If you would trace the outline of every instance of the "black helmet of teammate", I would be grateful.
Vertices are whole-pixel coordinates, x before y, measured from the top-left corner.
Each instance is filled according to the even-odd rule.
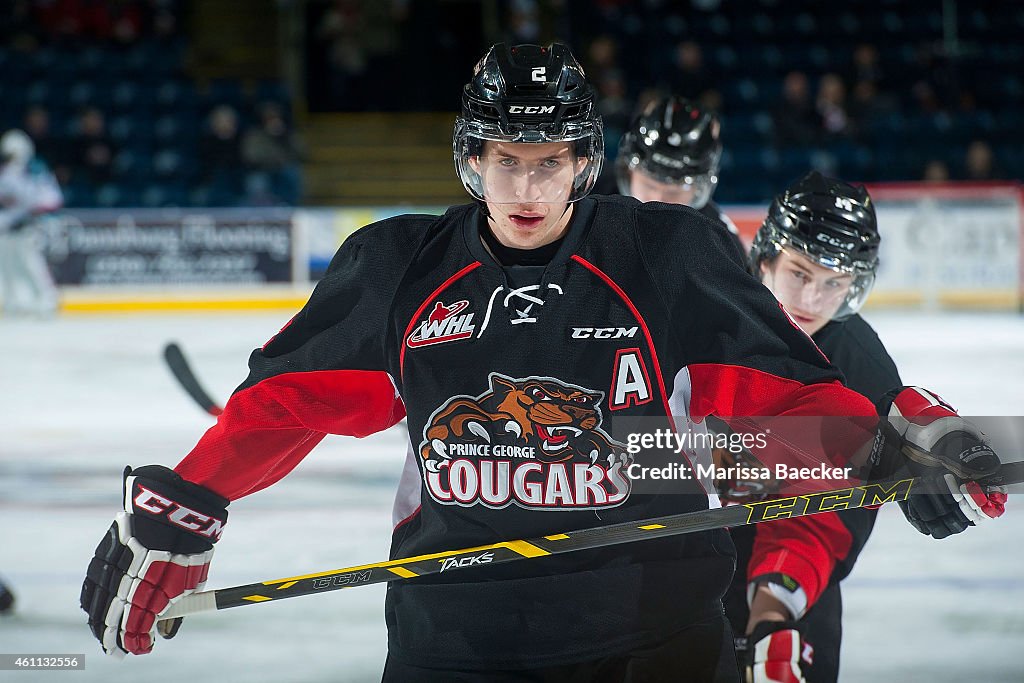
[[[858,311],[869,293],[877,272],[880,238],[874,205],[864,186],[854,186],[837,179],[827,178],[817,171],[811,171],[772,200],[766,219],[756,235],[751,248],[751,265],[759,276],[761,263],[773,261],[783,248],[791,248],[821,266],[854,276],[854,281],[846,300],[833,319],[843,319]]]
[[[717,185],[722,146],[720,139],[720,122],[716,116],[695,103],[676,96],[668,96],[651,102],[635,120],[620,142],[616,165],[616,174],[621,194],[630,195],[632,171],[639,170],[660,182],[682,185],[693,192],[693,199],[687,204],[699,210],[709,201]]]
[[[456,120],[453,141],[454,158],[459,176],[468,192],[477,199],[484,200],[483,181],[479,172],[469,161],[481,154],[485,142],[528,143],[571,142],[576,159],[581,160],[568,195],[562,201],[574,201],[586,195],[592,188],[600,171],[604,153],[602,125],[595,107],[595,90],[586,80],[582,69],[566,45],[556,43],[546,46],[498,44],[490,48],[475,67],[472,79],[463,89],[461,114]]]

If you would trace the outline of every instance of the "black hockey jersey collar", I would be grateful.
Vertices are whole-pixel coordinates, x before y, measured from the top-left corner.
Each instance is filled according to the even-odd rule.
[[[565,264],[582,244],[590,230],[597,205],[597,201],[590,197],[586,197],[576,202],[568,230],[558,251],[545,269],[549,271],[554,268]],[[479,231],[480,222],[482,218],[481,207],[477,203],[463,216],[462,231],[466,246],[472,256],[486,267],[502,269],[484,246]]]

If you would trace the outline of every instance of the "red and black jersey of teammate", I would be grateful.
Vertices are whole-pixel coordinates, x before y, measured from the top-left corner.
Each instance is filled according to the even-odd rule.
[[[747,602],[747,582],[760,575],[784,574],[797,580],[806,593],[810,610],[826,591],[832,590],[849,575],[873,528],[878,509],[859,508],[770,524],[736,528],[730,531],[738,551],[738,569],[727,596],[727,610],[735,628],[745,629],[748,617]],[[877,334],[860,315],[856,314],[845,321],[828,323],[812,337],[820,349],[843,373],[848,386],[877,404],[888,391],[903,385],[896,366]],[[827,609],[839,609],[838,599],[829,599]]]

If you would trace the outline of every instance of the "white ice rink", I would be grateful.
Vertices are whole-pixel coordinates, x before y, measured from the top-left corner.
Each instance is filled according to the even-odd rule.
[[[382,587],[374,586],[189,617],[174,641],[158,641],[153,655],[117,662],[102,655],[77,604],[81,582],[92,551],[116,513],[124,464],[177,463],[211,422],[174,383],[159,355],[165,341],[180,340],[212,394],[224,398],[244,376],[248,350],[272,336],[286,315],[64,317],[54,322],[0,320],[0,573],[16,588],[17,614],[0,620],[0,653],[85,653],[84,673],[0,673],[0,681],[270,681],[378,681],[385,653]],[[884,508],[874,534],[845,588],[844,682],[1024,682],[1024,505],[1011,496],[1009,512],[995,523],[938,543],[916,533],[893,505]],[[290,476],[267,491],[231,504],[229,524],[215,555],[209,589],[382,560],[387,558],[391,501],[404,454],[403,433],[397,429],[364,441],[330,437]],[[908,382],[929,386],[968,415],[1024,415],[1024,316],[868,313]]]

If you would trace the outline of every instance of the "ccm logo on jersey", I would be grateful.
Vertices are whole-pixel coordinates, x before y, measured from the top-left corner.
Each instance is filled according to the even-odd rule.
[[[134,507],[139,510],[143,510],[155,516],[166,518],[170,523],[204,537],[219,539],[222,533],[224,521],[201,513],[181,505],[157,493],[137,484],[139,491],[133,499]]]
[[[461,300],[447,306],[442,301],[437,301],[426,320],[421,321],[413,330],[408,337],[406,343],[409,348],[414,348],[471,338],[476,327],[472,323],[474,312],[463,312],[469,305],[468,300]]]
[[[477,556],[473,556],[458,558],[445,558],[440,561],[442,565],[440,571],[443,572],[448,569],[455,568],[461,568],[490,563],[493,559],[493,554],[489,552]]]
[[[554,105],[546,106],[533,106],[513,105],[508,107],[509,114],[547,114],[554,113],[555,107]]]
[[[601,328],[585,327],[572,327],[571,339],[611,339],[630,338],[634,337],[639,328],[635,326],[630,328],[620,327],[605,327]]]

